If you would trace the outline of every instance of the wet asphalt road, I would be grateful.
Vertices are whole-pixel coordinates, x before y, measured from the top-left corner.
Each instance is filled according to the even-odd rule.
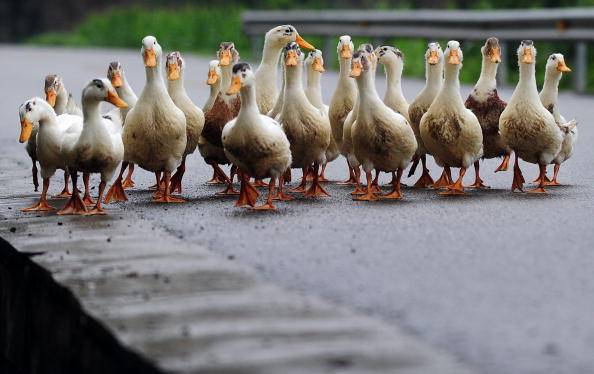
[[[154,182],[150,174],[140,170],[136,175],[137,188],[129,193],[129,203],[109,205],[109,212],[152,222],[186,241],[205,245],[209,249],[253,266],[265,279],[306,294],[314,294],[399,325],[437,347],[452,353],[481,373],[594,373],[594,275],[594,254],[592,145],[594,134],[589,122],[594,112],[591,98],[567,93],[560,96],[562,114],[579,120],[580,137],[576,155],[561,168],[560,179],[564,186],[550,189],[546,197],[510,193],[511,173],[492,174],[499,161],[483,161],[483,179],[493,188],[483,191],[470,191],[465,197],[445,198],[430,190],[404,189],[404,201],[368,203],[351,201],[348,187],[329,184],[330,198],[316,200],[300,199],[288,204],[279,204],[277,213],[261,214],[233,207],[233,200],[213,197],[220,187],[204,185],[211,173],[197,153],[189,159],[183,194],[188,204],[164,206],[151,203],[146,187]],[[42,49],[0,46],[3,98],[0,104],[0,141],[3,156],[20,160],[25,171],[31,167],[23,147],[18,142],[18,105],[31,95],[41,95],[45,73],[62,73],[66,86],[79,98],[82,85],[91,78],[104,76],[108,63],[115,58],[122,62],[133,87],[139,94],[144,80],[140,55],[135,51]],[[186,85],[192,98],[201,106],[209,92],[205,84],[207,59],[195,57],[187,59]],[[328,178],[337,180],[346,178],[344,158],[328,166]],[[24,171],[22,181],[23,207],[34,201],[30,180]],[[404,79],[404,93],[411,102],[423,83]],[[327,103],[334,88],[335,72],[324,74],[324,94]],[[537,175],[537,166],[522,164],[527,181]],[[51,191],[59,192],[61,176],[54,177]],[[508,99],[512,91],[504,89],[501,96]],[[471,183],[473,172],[468,173],[466,183]],[[432,173],[436,177],[439,171],[433,166]],[[383,90],[381,74],[378,89]]]

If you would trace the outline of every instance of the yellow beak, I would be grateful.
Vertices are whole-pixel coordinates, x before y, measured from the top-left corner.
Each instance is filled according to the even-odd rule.
[[[564,60],[560,60],[557,65],[557,70],[560,72],[571,72],[572,70],[566,65]]]
[[[297,55],[295,51],[291,50],[287,52],[287,57],[286,55],[285,62],[286,66],[296,66],[297,64]]]
[[[225,50],[221,52],[221,56],[219,62],[219,66],[227,66],[230,64],[231,60],[231,53],[229,50]]]
[[[308,42],[304,40],[301,36],[297,34],[296,38],[296,42],[300,47],[305,48],[310,50],[314,50],[316,48]]]
[[[31,135],[33,127],[33,124],[25,118],[21,120],[21,131],[19,139],[19,142],[22,143],[28,141]]]
[[[57,93],[54,89],[50,89],[46,91],[46,100],[51,107],[55,107],[57,95]]]
[[[524,63],[532,63],[533,61],[532,49],[530,48],[525,48],[523,52],[522,61]]]
[[[325,71],[321,60],[319,57],[315,57],[313,62],[312,64],[312,68],[313,70],[321,73]]]
[[[214,69],[210,69],[212,70],[209,70],[207,82],[208,85],[212,85],[216,83],[218,81],[219,77]]]
[[[145,67],[149,67],[152,68],[156,66],[156,52],[152,48],[150,49],[145,49],[144,57],[144,61]]]
[[[241,78],[238,76],[236,76],[232,78],[232,81],[230,86],[227,92],[228,95],[232,95],[236,94],[240,91],[241,87]]]
[[[118,88],[122,86],[123,84],[121,77],[121,75],[119,72],[115,72],[113,76],[112,75],[111,83],[114,88]]]
[[[351,77],[355,78],[360,76],[362,71],[362,65],[360,61],[356,61],[351,64],[351,68],[350,77]]]
[[[496,63],[500,63],[501,61],[501,56],[500,49],[498,48],[493,48],[491,49],[490,58],[491,62]]]
[[[450,50],[450,54],[448,59],[448,63],[451,64],[457,65],[460,64],[460,60],[457,48],[453,50]]]
[[[340,54],[341,58],[347,59],[352,58],[352,55],[350,47],[348,44],[343,44],[341,48],[341,50]]]
[[[178,64],[176,63],[169,63],[167,69],[168,67],[168,79],[171,81],[178,80],[180,77],[180,69]]]
[[[106,101],[114,105],[119,108],[126,108],[128,107],[127,103],[122,100],[118,95],[115,90],[108,90],[108,95],[105,100]]]
[[[428,63],[432,65],[436,65],[439,61],[439,57],[437,51],[431,50],[427,61],[428,61]]]

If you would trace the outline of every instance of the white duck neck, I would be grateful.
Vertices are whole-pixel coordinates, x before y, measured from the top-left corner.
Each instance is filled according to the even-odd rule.
[[[544,96],[554,104],[558,103],[557,102],[558,94],[558,89],[560,81],[562,77],[562,73],[556,71],[551,71],[547,69],[545,76],[543,87],[541,92],[541,96]]]
[[[169,91],[177,95],[180,95],[187,96],[187,94],[184,85],[184,74],[182,70],[180,70],[179,77],[179,79],[175,80],[167,80],[168,88]]]
[[[307,86],[308,98],[313,105],[322,110],[324,107],[321,90],[321,73],[313,70],[311,67],[308,67],[307,76]]]
[[[440,96],[447,99],[450,104],[454,104],[460,107],[464,107],[460,92],[460,88],[459,73],[461,65],[456,65],[447,63],[444,68],[444,79],[443,86],[441,91]]]
[[[498,65],[497,63],[492,62],[488,56],[483,56],[480,77],[475,86],[477,93],[482,94],[495,90],[497,85],[496,80]]]
[[[522,92],[526,94],[534,101],[540,102],[537,87],[535,75],[535,63],[524,63],[520,62],[519,75],[519,81],[517,89]]]
[[[426,84],[423,91],[436,93],[440,91],[442,87],[443,83],[443,72],[444,68],[442,59],[437,64],[433,65],[426,62],[426,70],[425,74],[426,78]]]
[[[163,76],[161,70],[161,57],[159,54],[156,58],[156,66],[151,68],[152,67],[145,67],[146,78],[147,86],[152,86],[159,87],[165,90],[165,85]]]
[[[84,92],[83,93],[82,102],[83,120],[84,118],[83,124],[85,128],[89,124],[96,123],[97,119],[101,119],[100,105],[100,101],[93,98],[85,97]]]
[[[69,97],[68,91],[66,89],[64,85],[65,84],[60,84],[60,88],[58,90],[56,97],[55,107],[54,109],[57,114],[63,114],[65,113]]]
[[[254,84],[249,84],[242,87],[240,91],[241,105],[238,115],[238,118],[245,118],[246,116],[252,118],[257,118],[260,114],[257,104],[256,99],[256,90]],[[244,123],[253,123],[250,121],[235,121],[240,125]]]
[[[57,115],[53,109],[47,103],[47,107],[43,107],[43,111],[39,117],[38,124],[39,122],[39,131],[43,131],[47,130],[49,131],[55,129],[57,125]]]
[[[213,106],[220,92],[221,85],[221,81],[220,79],[214,84],[210,85],[210,94],[203,107],[203,110],[205,113],[209,111]]]
[[[229,64],[229,65],[221,67],[221,77],[220,86],[224,89],[222,90],[226,90],[230,87],[232,76],[232,64]]]
[[[270,39],[266,39],[264,44],[262,57],[261,61],[260,66],[266,65],[272,68],[271,72],[276,78],[276,71],[280,56],[282,51],[282,47],[278,47],[274,46],[272,41]]]
[[[375,84],[375,72],[373,68],[368,68],[370,69],[366,71],[362,71],[358,79],[355,79],[359,91],[358,108],[367,106],[370,104],[376,104],[381,101],[377,92]]]
[[[386,74],[387,82],[387,90],[386,95],[390,95],[400,100],[405,100],[402,90],[401,83],[401,78],[403,69],[403,65],[398,63],[392,59],[388,59],[388,60],[384,62],[384,69]]]

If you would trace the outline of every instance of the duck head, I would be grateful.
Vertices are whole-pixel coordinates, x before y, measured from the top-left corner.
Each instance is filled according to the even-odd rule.
[[[303,61],[304,58],[299,46],[296,42],[289,42],[286,46],[284,50],[284,61],[285,67],[291,68],[300,65]]]
[[[22,104],[19,108],[19,113],[21,128],[19,139],[20,144],[29,140],[31,136],[33,128],[33,124],[38,122],[43,117],[43,113],[47,110],[53,111],[52,107],[44,100],[38,97],[33,97]]]
[[[322,53],[320,50],[316,49],[316,50],[309,52],[306,59],[305,60],[305,65],[310,69],[316,72],[322,73],[325,71]]]
[[[211,86],[215,84],[220,81],[222,73],[221,70],[220,65],[220,61],[218,60],[212,60],[209,64],[209,69],[207,81],[207,85]]]
[[[45,81],[44,90],[46,97],[47,102],[52,108],[55,107],[57,95],[59,91],[62,87],[62,80],[60,76],[53,74],[46,76]]]
[[[255,82],[255,77],[250,65],[244,62],[241,62],[234,65],[232,69],[232,77],[231,84],[227,92],[228,95],[232,95],[236,94],[244,87],[248,87],[252,86]]]
[[[498,38],[492,37],[487,39],[484,46],[480,48],[484,59],[497,64],[501,62],[501,52]]]
[[[447,43],[447,47],[444,53],[445,62],[449,65],[461,65],[463,58],[463,54],[458,41],[452,40]]]
[[[300,47],[314,51],[315,47],[301,37],[293,25],[282,25],[273,28],[266,33],[265,40],[266,43],[270,43],[275,46],[280,48],[290,42],[296,42]]]
[[[377,48],[374,52],[378,58],[378,62],[382,64],[393,63],[397,64],[402,67],[403,63],[403,53],[397,48],[390,46],[382,46]]]
[[[343,59],[348,59],[352,58],[352,55],[354,51],[354,46],[351,37],[348,35],[344,35],[339,38],[339,40],[337,48],[337,52],[340,58]]]
[[[238,62],[240,57],[238,51],[237,51],[233,42],[222,42],[219,47],[217,54],[219,61],[219,65],[224,67],[225,66],[234,65]]]
[[[84,102],[89,100],[98,102],[103,101],[109,102],[119,108],[126,108],[128,107],[127,103],[120,98],[117,93],[108,79],[104,78],[99,78],[91,80],[83,89],[82,96]]]
[[[118,88],[122,86],[123,84],[124,71],[122,66],[118,61],[114,61],[109,64],[107,73],[107,77],[110,81],[112,85],[114,88]]]
[[[373,62],[374,60],[372,54],[365,49],[358,49],[353,55],[351,62],[351,68],[350,77],[357,79],[367,72],[373,69]]]
[[[563,54],[557,53],[553,53],[555,54],[551,54],[547,60],[546,68],[546,72],[549,73],[558,74],[566,72],[571,72],[571,69],[566,65]]]
[[[377,55],[375,54],[373,45],[369,43],[364,43],[360,44],[357,50],[360,51],[365,52],[369,58],[371,62],[371,67],[375,70],[377,66]]]
[[[185,68],[185,64],[180,52],[176,51],[169,53],[166,57],[167,79],[171,81],[179,80],[183,75],[183,71]]]
[[[441,47],[439,43],[437,42],[430,42],[427,49],[425,54],[425,58],[426,62],[430,65],[436,65],[440,63],[443,59],[443,52]]]
[[[518,60],[520,64],[535,64],[536,58],[536,49],[532,40],[523,40],[520,45],[517,51],[518,56]]]
[[[150,68],[156,68],[162,54],[162,49],[157,40],[154,36],[147,36],[143,38],[142,43],[141,53],[143,57],[145,67]]]

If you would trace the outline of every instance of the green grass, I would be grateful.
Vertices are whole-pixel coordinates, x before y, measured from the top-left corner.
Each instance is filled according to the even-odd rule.
[[[206,54],[213,56],[221,41],[233,41],[244,59],[252,58],[250,41],[242,31],[240,6],[189,6],[178,8],[147,9],[139,6],[133,7],[115,8],[91,15],[70,32],[58,33],[54,32],[38,35],[29,39],[27,43],[42,45],[82,46],[139,48],[140,40],[147,35],[154,35],[167,50],[176,50]],[[390,39],[386,43],[401,48],[405,57],[405,65],[404,74],[409,77],[423,78],[424,74],[423,56],[428,41],[417,39]],[[462,46],[464,54],[464,65],[460,75],[463,83],[475,83],[480,73],[481,66],[480,42],[464,42]],[[547,57],[554,52],[562,52],[571,68],[573,53],[571,44],[563,43],[537,43],[537,82],[543,82],[544,68]],[[515,53],[516,45],[510,44],[503,62],[508,64],[509,80],[512,84],[517,81],[517,60]],[[588,85],[590,89],[594,88],[594,48],[589,48],[590,62]],[[304,37],[319,48],[323,45],[323,40],[313,35],[307,35],[307,30],[301,30]],[[572,79],[568,76],[561,81],[561,88],[570,88]],[[355,36],[353,40],[356,46],[372,40]],[[338,65],[337,61],[326,60],[326,64],[335,69]],[[438,40],[444,49],[448,40]]]

